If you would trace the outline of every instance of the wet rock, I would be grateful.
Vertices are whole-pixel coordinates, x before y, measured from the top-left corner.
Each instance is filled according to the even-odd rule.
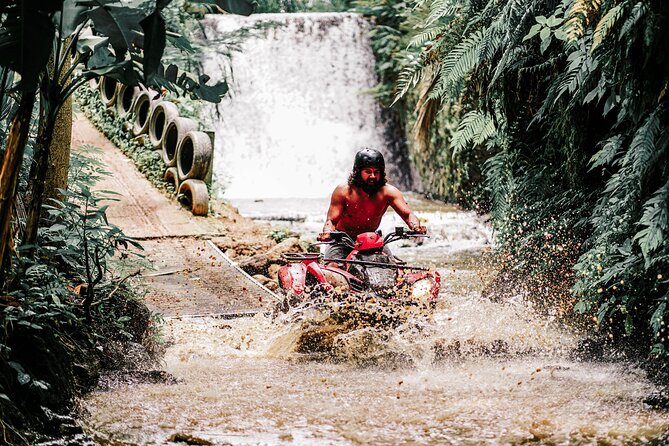
[[[107,373],[101,376],[98,385],[98,389],[102,391],[109,391],[124,386],[143,384],[163,384],[170,385],[179,383],[181,380],[165,371],[159,370],[153,370],[149,371],[141,370],[126,370],[124,371],[116,371]]]
[[[269,265],[275,263],[280,263],[282,260],[282,254],[289,252],[301,252],[301,248],[299,244],[299,239],[295,237],[290,237],[273,247],[267,252],[253,255],[248,258],[238,262],[239,267],[250,273],[260,273],[262,274],[267,273]]]
[[[271,279],[261,274],[256,274],[251,277],[258,282],[263,285],[266,285]]]
[[[193,436],[193,435],[182,433],[177,433],[169,437],[168,441],[176,443],[182,443],[190,445],[199,445],[204,446],[215,445],[211,441]],[[230,446],[230,443],[224,443],[220,446]]]
[[[268,277],[269,277],[274,280],[277,280],[278,276],[278,273],[279,269],[283,266],[280,264],[270,264],[268,267]]]
[[[156,367],[156,362],[148,353],[143,345],[135,342],[110,342],[105,347],[105,354],[108,362],[107,366],[114,369],[139,370],[148,370]]]
[[[274,292],[276,292],[279,288],[278,282],[274,280],[269,280],[265,285],[265,287]]]

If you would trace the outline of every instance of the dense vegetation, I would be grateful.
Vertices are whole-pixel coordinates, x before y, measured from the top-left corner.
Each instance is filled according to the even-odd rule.
[[[460,198],[447,192],[464,180],[478,182],[486,189],[479,197],[491,214],[506,277],[522,284],[528,294],[555,309],[591,314],[608,338],[632,340],[660,356],[665,354],[669,291],[667,273],[669,246],[667,148],[669,144],[668,117],[669,57],[669,2],[649,0],[437,0],[409,5],[393,1],[368,6],[367,13],[377,19],[377,53],[382,56],[379,71],[384,81],[395,78],[396,104],[402,104],[417,136],[410,138],[415,157],[435,160],[443,171],[457,172],[459,176],[440,175],[446,187],[429,180],[424,184],[445,198]]]
[[[0,209],[0,353],[0,444],[35,444],[43,435],[56,436],[77,433],[75,422],[62,416],[72,408],[73,397],[94,385],[100,368],[116,367],[130,343],[142,343],[150,349],[155,340],[154,320],[139,299],[141,293],[129,285],[127,279],[138,273],[137,259],[127,248],[140,246],[107,220],[106,209],[115,197],[91,189],[104,172],[94,155],[73,153],[70,157],[68,102],[71,96],[91,79],[105,75],[128,85],[141,84],[202,100],[217,101],[227,92],[227,83],[209,84],[207,75],[186,73],[174,64],[162,64],[163,52],[168,44],[188,52],[191,44],[166,24],[169,0],[153,2],[107,0],[43,2],[0,0]],[[198,2],[247,15],[253,10],[246,0],[210,0]],[[47,179],[63,163],[58,189],[46,187]]]

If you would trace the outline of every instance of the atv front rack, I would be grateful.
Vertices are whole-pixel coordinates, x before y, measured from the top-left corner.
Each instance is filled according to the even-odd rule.
[[[422,267],[408,266],[401,264],[391,263],[387,263],[368,261],[349,259],[327,258],[323,258],[323,262],[329,262],[344,263],[378,267],[385,268],[403,269],[410,270],[429,271],[429,268]]]
[[[282,256],[283,259],[289,262],[312,261],[318,261],[321,257],[321,253],[299,253],[290,252],[286,253],[283,253]]]

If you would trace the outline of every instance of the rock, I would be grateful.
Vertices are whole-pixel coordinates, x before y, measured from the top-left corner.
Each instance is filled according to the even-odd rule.
[[[266,285],[270,280],[269,278],[261,274],[257,274],[252,276],[252,278],[258,282],[263,285]]]
[[[268,277],[275,280],[278,278],[278,272],[282,265],[278,264],[270,264],[268,268]]]
[[[280,288],[279,287],[278,283],[274,280],[270,280],[265,284],[264,284],[266,288],[267,288],[271,291],[276,291]]]
[[[278,244],[265,253],[256,254],[239,262],[238,265],[247,272],[254,273],[267,273],[268,265],[272,263],[277,263],[281,261],[283,253],[290,252],[301,251],[299,244],[299,239],[295,237],[290,237]]]
[[[231,259],[237,257],[237,253],[234,249],[230,248],[225,251],[225,255]]]

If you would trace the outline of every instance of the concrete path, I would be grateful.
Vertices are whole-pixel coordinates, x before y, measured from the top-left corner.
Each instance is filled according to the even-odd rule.
[[[215,217],[195,217],[175,200],[158,190],[135,168],[133,163],[96,129],[83,115],[78,115],[73,124],[72,147],[88,144],[102,148],[102,160],[106,168],[112,175],[106,178],[97,187],[120,193],[119,201],[111,202],[108,211],[108,219],[128,235],[137,238],[145,249],[144,254],[156,270],[143,272],[148,290],[146,301],[148,308],[167,316],[244,313],[267,310],[274,301],[272,294],[238,268],[226,257],[212,240],[226,236],[228,230],[223,219]]]

